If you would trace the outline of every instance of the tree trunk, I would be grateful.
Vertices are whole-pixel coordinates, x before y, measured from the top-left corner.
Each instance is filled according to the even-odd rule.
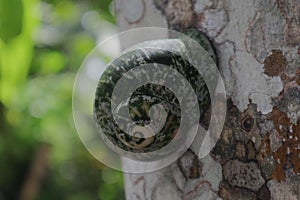
[[[178,161],[161,170],[145,174],[125,174],[125,182],[126,196],[128,200],[141,199],[153,200],[158,199],[168,200],[185,199],[283,199],[300,199],[300,68],[300,0],[251,0],[247,1],[235,0],[116,0],[116,7],[118,23],[121,30],[126,30],[137,27],[153,26],[174,29],[180,31],[193,27],[205,33],[212,42],[216,50],[218,59],[218,65],[225,82],[228,101],[226,122],[220,138],[211,153],[203,159],[199,159],[192,150],[187,151]]]

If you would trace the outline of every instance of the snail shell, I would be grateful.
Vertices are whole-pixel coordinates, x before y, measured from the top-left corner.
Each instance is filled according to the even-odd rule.
[[[119,105],[112,109],[111,101],[113,90],[119,79],[132,69],[141,65],[148,64],[161,64],[166,65],[181,73],[190,84],[197,95],[200,113],[206,110],[210,102],[209,93],[206,85],[198,71],[186,60],[180,56],[186,49],[184,42],[180,39],[169,39],[165,40],[158,40],[145,42],[137,45],[127,50],[119,57],[111,62],[99,80],[95,97],[94,110],[94,114],[97,125],[102,128],[102,136],[109,140],[113,145],[109,145],[112,149],[122,154],[118,149],[119,148],[127,152],[138,153],[145,153],[155,151],[167,145],[176,136],[178,128],[180,125],[181,113],[179,101],[171,90],[158,84],[150,83],[144,85],[135,90],[131,97],[122,101]],[[215,56],[213,50],[205,36],[197,32],[196,35],[197,39],[215,60]],[[143,76],[137,75],[127,79],[143,79]],[[126,116],[126,109],[129,104],[130,119]],[[127,134],[124,130],[130,130]],[[192,112],[189,117],[193,118]],[[158,123],[149,123],[153,121]],[[183,92],[186,89],[182,88]]]

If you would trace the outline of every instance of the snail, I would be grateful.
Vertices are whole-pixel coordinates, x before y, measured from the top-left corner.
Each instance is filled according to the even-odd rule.
[[[127,88],[131,88],[131,81],[142,82],[145,80],[150,80],[148,76],[159,77],[158,80],[162,82],[175,79],[175,75],[166,71],[160,65],[167,66],[181,75],[187,80],[195,92],[199,109],[202,115],[209,106],[210,102],[209,91],[203,79],[197,70],[191,64],[187,59],[180,55],[186,51],[186,41],[181,38],[170,39],[147,41],[136,45],[126,50],[117,58],[110,63],[99,80],[95,94],[94,109],[94,116],[96,124],[101,130],[101,135],[109,146],[115,151],[123,155],[129,155],[125,152],[136,154],[137,153],[149,153],[154,152],[166,146],[173,140],[179,143],[185,133],[181,133],[181,137],[177,137],[182,116],[180,104],[183,99],[178,99],[172,90],[162,84],[154,83],[147,83],[139,86],[129,95],[122,95],[128,92]],[[211,44],[204,34],[198,31],[190,30],[185,32],[203,47],[214,61],[217,59]],[[128,81],[121,84],[123,89],[117,91],[116,95],[125,96],[127,97],[118,101],[114,95],[114,90],[119,82],[122,78]],[[185,96],[186,88],[179,83],[178,90],[182,92],[180,96]],[[191,112],[189,116],[192,125],[193,113]],[[145,66],[138,71],[133,71],[140,66]],[[144,71],[149,69],[151,73]],[[185,103],[189,103],[188,99]]]

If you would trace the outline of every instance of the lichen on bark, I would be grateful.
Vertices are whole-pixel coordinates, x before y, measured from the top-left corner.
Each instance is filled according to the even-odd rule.
[[[247,1],[233,0],[154,0],[147,2],[145,16],[149,16],[149,10],[155,18],[151,26],[162,26],[182,31],[188,28],[193,27],[205,33],[209,37],[216,49],[218,60],[218,65],[225,81],[227,94],[229,99],[226,122],[217,144],[206,160],[196,160],[192,151],[187,152],[179,161],[160,171],[149,174],[137,175],[125,175],[127,188],[127,199],[133,199],[137,194],[140,199],[151,199],[152,191],[159,191],[154,187],[162,180],[166,179],[165,183],[175,188],[166,191],[173,191],[176,187],[180,194],[180,199],[215,199],[219,196],[223,199],[299,199],[300,173],[299,153],[300,129],[299,113],[300,61],[300,23],[299,18],[300,4],[299,0],[251,0]],[[229,162],[240,163],[240,176],[249,176],[241,173],[251,162],[257,172],[253,174],[260,181],[257,187],[253,188],[251,184],[241,184],[233,181],[230,175],[224,176],[224,166]],[[125,26],[125,21],[122,25],[123,30],[127,28],[149,26],[149,21],[142,20],[136,24]],[[205,166],[208,166],[208,160],[218,166],[205,176]],[[215,180],[208,180],[212,174],[217,174]],[[132,184],[143,176],[139,185]],[[218,175],[221,170],[222,176]],[[214,188],[218,185],[218,189]]]

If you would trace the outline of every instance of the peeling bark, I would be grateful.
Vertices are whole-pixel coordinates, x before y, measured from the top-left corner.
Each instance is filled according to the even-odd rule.
[[[146,174],[125,174],[126,193],[127,199],[219,199],[300,199],[300,173],[300,27],[300,0],[251,0],[247,1],[233,0],[138,0],[144,2],[143,15],[133,23],[127,20],[131,18],[137,18],[135,13],[126,13],[122,6],[126,3],[134,9],[138,9],[132,0],[116,0],[118,20],[121,30],[137,27],[154,26],[169,28],[181,31],[191,27],[201,30],[210,38],[218,54],[218,65],[225,81],[228,100],[228,109],[226,121],[222,134],[215,148],[206,158],[198,160],[192,150],[185,153],[179,160],[168,167],[158,171]]]

